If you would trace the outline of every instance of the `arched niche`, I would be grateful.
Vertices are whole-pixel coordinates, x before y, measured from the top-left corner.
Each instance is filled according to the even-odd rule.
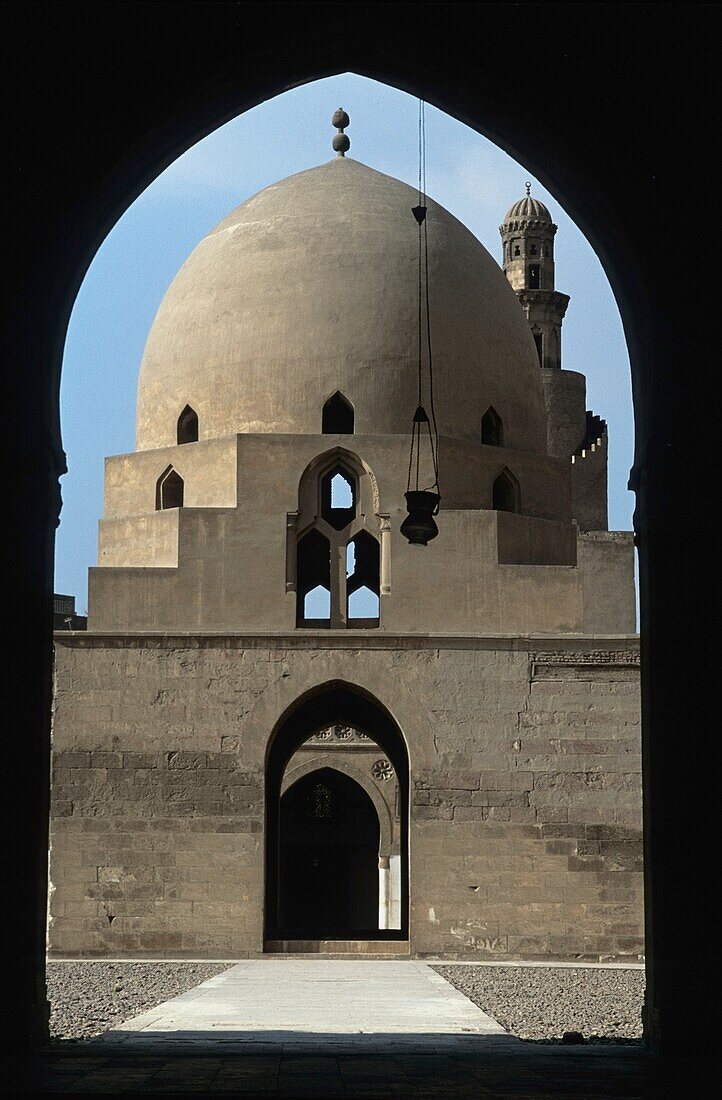
[[[493,406],[490,406],[482,417],[481,424],[481,443],[484,445],[501,447],[503,444],[503,423],[501,418]]]
[[[492,489],[492,506],[493,510],[518,513],[520,509],[520,491],[518,481],[508,469],[504,468],[494,481]]]
[[[177,443],[180,445],[199,441],[199,423],[197,413],[187,404],[179,416],[177,423]]]
[[[184,481],[182,477],[172,466],[168,466],[156,483],[156,510],[164,510],[183,507],[184,499]]]
[[[336,391],[324,404],[322,412],[322,434],[354,434],[354,409],[351,403],[340,391]]]
[[[288,765],[295,752],[317,731],[337,723],[349,725],[364,733],[379,746],[394,768],[399,791],[400,843],[400,928],[368,930],[361,938],[386,939],[407,939],[409,912],[409,762],[407,746],[401,730],[390,713],[379,700],[356,686],[338,680],[318,687],[303,695],[283,713],[270,736],[266,755],[265,798],[266,811],[265,846],[266,889],[264,919],[265,941],[275,941],[293,938],[294,930],[283,927],[281,907],[280,856],[281,798],[293,776],[283,786]],[[312,773],[319,767],[315,763],[302,774]],[[344,935],[326,935],[323,939],[344,938]],[[365,785],[367,796],[373,798]]]

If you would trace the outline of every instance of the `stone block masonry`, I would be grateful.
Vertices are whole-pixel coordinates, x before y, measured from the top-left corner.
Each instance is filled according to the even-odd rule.
[[[372,694],[395,718],[408,744],[410,761],[410,953],[467,958],[637,958],[643,951],[638,645],[635,637],[498,638],[331,635],[322,636],[66,635],[56,638],[50,942],[55,955],[240,957],[263,952],[265,764],[268,741],[279,718],[305,691],[340,680]]]

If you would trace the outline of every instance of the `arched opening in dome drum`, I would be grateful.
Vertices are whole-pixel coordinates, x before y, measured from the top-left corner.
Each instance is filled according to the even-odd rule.
[[[177,421],[177,441],[178,445],[197,442],[199,437],[199,425],[197,413],[187,404]]]
[[[379,850],[380,828],[378,813],[370,797],[354,779],[333,768],[327,767],[312,772],[295,782],[281,797],[279,839],[280,923],[287,935],[295,939],[323,939],[329,936],[355,938],[375,935],[378,929],[379,901]]]
[[[352,404],[338,391],[324,403],[322,414],[322,434],[354,434],[354,410]]]
[[[380,589],[380,550],[378,541],[366,531],[361,531],[347,546],[346,584],[347,600],[347,613],[349,626],[362,627],[378,627],[379,619]]]
[[[501,418],[491,405],[483,416],[481,423],[481,441],[482,445],[503,447],[503,424]]]
[[[341,466],[337,466],[326,474],[321,481],[321,516],[330,526],[339,531],[344,529],[356,516],[356,487],[354,477]]]
[[[520,512],[520,494],[518,482],[511,472],[505,469],[498,476],[493,483],[492,494],[492,508],[497,511]]]
[[[169,466],[160,477],[156,485],[156,510],[163,510],[182,507],[184,500],[184,480],[173,467]]]
[[[331,614],[330,568],[330,541],[315,528],[309,531],[299,539],[297,549],[297,579],[296,583],[297,601],[296,621],[298,626],[313,627],[329,627]]]

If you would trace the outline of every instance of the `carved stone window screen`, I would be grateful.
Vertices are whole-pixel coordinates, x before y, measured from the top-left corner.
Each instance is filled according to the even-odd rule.
[[[364,587],[379,597],[390,592],[390,518],[379,514],[378,487],[372,473],[358,457],[342,448],[335,448],[309,464],[299,483],[299,511],[287,515],[286,590],[296,593],[296,626],[309,628],[371,628],[379,626],[379,618],[350,618],[348,597]],[[330,616],[322,620],[306,618],[304,602],[314,583],[326,587],[320,573],[325,573],[325,552],[321,563],[320,541],[328,545]],[[332,483],[339,473],[351,487],[352,507],[332,507]],[[351,542],[353,546],[354,567],[349,576],[347,564]],[[310,552],[313,548],[315,556],[312,562]]]

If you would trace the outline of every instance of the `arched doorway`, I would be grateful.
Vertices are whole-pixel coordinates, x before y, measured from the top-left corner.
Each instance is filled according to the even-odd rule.
[[[408,895],[409,771],[406,744],[397,724],[380,702],[354,686],[334,682],[307,693],[282,716],[270,738],[266,768],[266,863],[265,946],[272,951],[278,942],[345,940],[406,940],[408,936]]]
[[[312,771],[296,781],[281,797],[279,821],[279,914],[282,927],[301,939],[325,939],[338,935],[354,938],[374,935],[378,929],[379,888],[377,871],[380,834],[379,817],[371,798],[354,779],[335,769],[326,767]]]

